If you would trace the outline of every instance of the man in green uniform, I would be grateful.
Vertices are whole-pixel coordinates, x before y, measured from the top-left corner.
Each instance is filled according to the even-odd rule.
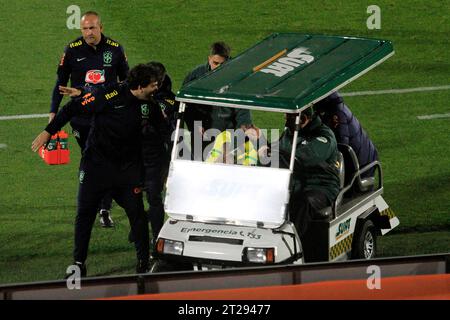
[[[293,187],[289,205],[290,219],[294,224],[302,239],[307,233],[310,222],[318,213],[322,209],[331,205],[338,195],[339,189],[338,156],[337,143],[334,135],[330,128],[323,124],[320,118],[310,108],[302,112],[296,151],[295,163],[293,175]],[[292,148],[293,136],[295,129],[295,120],[296,114],[286,114],[286,127],[284,132],[279,141],[280,165],[286,167],[289,165],[289,160]],[[272,147],[272,159],[276,149]]]

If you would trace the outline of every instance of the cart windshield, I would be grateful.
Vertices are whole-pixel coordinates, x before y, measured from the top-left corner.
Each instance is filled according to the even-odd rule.
[[[289,196],[289,187],[290,171],[286,169],[230,164],[216,163],[175,159],[171,163],[167,186],[165,209],[169,216],[177,219],[210,222],[216,222],[259,227],[274,228],[278,227],[284,223],[286,218],[286,208]]]

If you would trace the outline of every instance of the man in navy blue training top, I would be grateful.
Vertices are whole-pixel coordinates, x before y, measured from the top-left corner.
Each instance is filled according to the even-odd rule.
[[[57,70],[57,80],[53,90],[49,118],[49,123],[58,111],[63,96],[59,91],[59,86],[66,86],[70,78],[71,87],[91,86],[92,87],[105,85],[124,80],[129,69],[123,47],[115,41],[103,35],[103,28],[100,16],[96,12],[88,11],[82,17],[80,23],[82,36],[69,43],[66,47]],[[89,114],[82,114],[72,118],[70,123],[75,137],[82,151],[85,149],[86,141],[89,133],[91,117]],[[106,195],[99,204],[100,214],[100,222],[103,227],[112,227],[114,224],[110,216],[110,212],[112,199],[110,195]]]
[[[148,222],[144,210],[142,195],[142,136],[143,122],[147,121],[147,128],[152,132],[154,139],[162,141],[166,131],[165,121],[160,106],[151,102],[151,97],[158,88],[161,77],[158,69],[148,64],[140,64],[131,69],[126,82],[114,84],[91,91],[60,87],[61,92],[68,93],[73,97],[79,97],[72,100],[63,107],[45,129],[32,143],[32,150],[36,151],[47,142],[51,135],[59,130],[77,114],[92,114],[91,130],[80,162],[77,214],[75,224],[74,263],[80,267],[82,277],[87,273],[85,265],[92,228],[95,220],[98,201],[106,194],[111,194],[113,198],[126,211],[134,239],[138,260],[136,268],[137,273],[147,272],[149,267],[149,235]],[[159,148],[149,148],[146,152],[150,159],[156,159],[157,155],[150,155],[151,152],[160,152]]]

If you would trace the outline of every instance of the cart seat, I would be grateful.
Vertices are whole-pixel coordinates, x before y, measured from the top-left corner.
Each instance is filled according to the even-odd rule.
[[[360,171],[359,162],[355,152],[350,145],[343,144],[338,144],[338,150],[343,154],[345,166],[345,186],[351,183],[351,181],[356,173]],[[352,189],[358,192],[365,192],[373,190],[375,182],[374,176],[365,177],[361,177],[361,173],[356,176],[356,183]]]

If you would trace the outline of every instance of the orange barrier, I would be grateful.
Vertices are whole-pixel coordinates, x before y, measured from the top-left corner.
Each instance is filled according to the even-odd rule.
[[[122,300],[323,300],[380,300],[403,299],[414,300],[412,299],[431,300],[450,300],[450,274],[440,274],[436,275],[423,275],[380,278],[380,289],[368,289],[368,280],[350,280],[328,281],[295,285],[275,286],[262,287],[182,292],[138,295],[112,298]]]

